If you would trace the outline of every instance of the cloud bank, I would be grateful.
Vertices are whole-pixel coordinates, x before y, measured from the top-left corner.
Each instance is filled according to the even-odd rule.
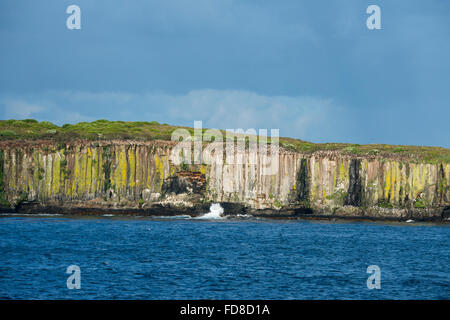
[[[111,120],[134,121],[152,121],[180,125],[193,126],[194,120],[202,120],[204,127],[226,129],[247,128],[264,129],[280,129],[280,135],[315,141],[326,141],[337,137],[345,131],[349,124],[343,126],[346,118],[346,109],[339,106],[331,99],[303,96],[269,96],[243,90],[219,90],[205,89],[203,90],[194,90],[182,95],[172,95],[164,93],[129,93],[103,92],[99,93],[87,92],[55,91],[37,95],[0,97],[0,105],[4,106],[2,117],[6,119],[13,118],[26,118],[31,117],[40,120],[52,121],[60,125],[82,121],[91,121],[96,119],[105,118]],[[114,109],[114,113],[109,112]]]

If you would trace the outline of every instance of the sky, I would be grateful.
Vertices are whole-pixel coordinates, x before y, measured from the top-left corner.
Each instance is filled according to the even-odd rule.
[[[154,121],[176,125],[193,126],[195,120],[203,120],[203,127],[226,129],[280,129],[280,135],[316,142],[377,143],[450,147],[450,0],[370,0],[322,1],[314,0],[161,0],[157,1],[73,0],[0,0],[0,119],[20,119],[29,118],[61,124],[100,119],[131,121]],[[73,3],[81,8],[81,30],[68,30],[66,8]],[[378,5],[381,10],[381,30],[369,30],[366,25],[368,5]]]

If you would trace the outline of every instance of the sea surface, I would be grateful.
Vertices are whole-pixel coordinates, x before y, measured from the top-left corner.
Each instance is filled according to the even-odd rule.
[[[337,221],[278,220],[258,219],[248,217],[222,218],[210,214],[202,219],[183,217],[167,218],[96,216],[0,215],[0,299],[450,299],[450,230],[448,225],[411,223],[380,223]],[[73,264],[80,268],[80,289],[67,289],[67,268]],[[366,270],[371,264],[380,267],[380,289],[368,289],[367,280],[370,275]]]

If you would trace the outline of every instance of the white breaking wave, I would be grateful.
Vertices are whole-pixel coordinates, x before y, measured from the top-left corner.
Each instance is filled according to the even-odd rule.
[[[44,217],[50,216],[48,217],[56,216],[60,216],[63,214],[53,214],[39,213],[33,214],[15,213],[1,213],[0,216],[24,216],[29,217],[27,216],[34,217],[41,217],[46,216]]]
[[[251,218],[255,218],[255,217],[249,214],[237,214],[236,217],[239,218],[246,218],[250,219]]]
[[[191,216],[187,215],[175,215],[173,216],[155,216],[152,218],[163,219],[191,219]]]
[[[223,216],[224,210],[220,205],[219,203],[212,203],[210,207],[210,212],[198,217],[195,218],[198,219],[224,219],[225,217]]]

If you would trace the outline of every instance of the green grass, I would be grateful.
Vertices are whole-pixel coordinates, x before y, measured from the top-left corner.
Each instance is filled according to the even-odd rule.
[[[149,122],[134,122],[99,120],[91,122],[82,122],[75,124],[67,124],[60,126],[45,121],[39,122],[33,119],[23,120],[0,120],[0,141],[17,140],[52,140],[63,146],[63,143],[79,139],[84,139],[93,141],[117,139],[134,140],[170,140],[172,132],[178,128],[185,128],[193,135],[194,128],[173,126],[166,124],[161,124],[155,121]],[[280,137],[280,146],[288,150],[309,153],[320,151],[336,151],[354,156],[376,156],[381,158],[389,156],[410,161],[422,161],[436,163],[450,163],[450,149],[438,147],[410,146],[404,146],[380,144],[363,145],[346,143],[314,143],[292,138]],[[225,138],[226,134],[222,129],[222,133]],[[247,145],[249,139],[245,138]]]
[[[275,199],[274,202],[274,206],[277,208],[281,208],[282,206],[282,205],[279,200]]]
[[[419,199],[416,200],[414,204],[415,208],[425,208],[426,206],[426,204],[424,200],[419,198]]]
[[[167,125],[156,122],[133,122],[115,121],[99,120],[92,122],[82,122],[75,124],[65,124],[60,127],[49,122],[38,122],[35,120],[28,119],[24,120],[0,120],[0,140],[17,139],[45,139],[61,141],[70,141],[76,139],[98,140],[119,139],[153,140],[157,139],[166,140],[170,140],[171,134],[177,127]]]
[[[312,143],[290,138],[280,138],[280,145],[290,150],[294,150],[302,152],[311,153],[319,151],[338,151],[350,155],[380,157],[392,157],[407,161],[417,161],[433,163],[450,163],[450,149],[439,147],[417,146],[404,146],[381,144],[376,144],[362,145],[346,143]]]
[[[378,207],[383,208],[394,208],[394,207],[391,203],[384,199],[382,199],[378,201]]]

